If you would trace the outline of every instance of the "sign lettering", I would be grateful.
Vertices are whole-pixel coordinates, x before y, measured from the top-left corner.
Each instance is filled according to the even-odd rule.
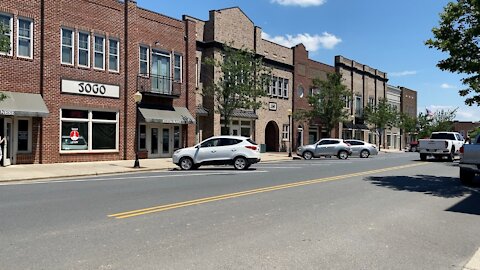
[[[70,80],[62,80],[62,86],[61,93],[69,93],[95,96],[119,98],[119,86],[115,85],[111,85],[91,82],[78,81]]]

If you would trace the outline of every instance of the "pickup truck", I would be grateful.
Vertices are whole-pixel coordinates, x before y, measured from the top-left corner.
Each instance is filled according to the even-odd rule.
[[[464,143],[464,139],[460,133],[454,132],[432,132],[430,139],[423,139],[419,140],[418,148],[420,153],[420,160],[425,161],[428,156],[433,156],[437,159],[440,159],[446,156],[449,161],[453,161],[455,156],[459,154],[460,149]]]
[[[464,144],[460,150],[460,165],[459,163],[460,171],[460,179],[463,184],[470,185],[472,182],[476,174],[480,174],[480,135],[470,144]]]

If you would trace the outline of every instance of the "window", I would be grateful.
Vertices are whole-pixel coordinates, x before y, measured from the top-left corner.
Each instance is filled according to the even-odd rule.
[[[19,153],[26,153],[31,152],[32,138],[32,131],[31,124],[30,120],[26,119],[19,119],[17,123],[17,149]]]
[[[139,149],[146,149],[146,125],[140,125],[139,140]]]
[[[276,96],[277,94],[277,83],[278,77],[275,77],[275,75],[272,79],[272,96]]]
[[[116,112],[95,111],[63,109],[61,111],[61,151],[105,151],[118,150],[118,113]]]
[[[368,104],[371,108],[372,107],[375,105],[375,98],[373,97],[369,97],[369,101]]]
[[[283,79],[279,77],[277,79],[277,95],[278,97],[282,97],[283,91],[282,92],[283,83]]]
[[[242,140],[226,138],[221,138],[221,144],[219,145],[223,146],[227,146],[239,144],[239,143],[243,141]]]
[[[5,30],[5,32],[3,35],[5,38],[9,40],[10,44],[9,48],[6,48],[8,49],[4,51],[0,51],[0,54],[12,56],[12,50],[13,38],[12,34],[13,24],[13,20],[11,15],[4,14],[0,14],[0,24],[2,24]]]
[[[84,67],[89,67],[90,65],[90,37],[88,33],[80,33],[82,32],[78,33],[78,65]]]
[[[344,107],[346,108],[350,108],[351,106],[350,97],[348,96],[344,96],[344,100],[345,104]]]
[[[118,72],[119,72],[119,40],[109,39],[109,71]]]
[[[298,89],[298,96],[301,98],[303,98],[304,94],[304,88],[301,86],[299,86]]]
[[[145,46],[140,46],[140,57],[139,61],[140,69],[140,75],[148,75],[149,73],[149,48]]]
[[[289,141],[289,126],[288,124],[284,124],[282,130],[282,140],[287,141]]]
[[[17,56],[21,57],[32,58],[33,58],[33,23],[31,20],[25,19],[18,19],[18,30],[17,34],[18,40],[17,47]]]
[[[362,115],[363,108],[362,103],[362,97],[360,96],[356,96],[355,111],[356,115]]]
[[[105,68],[105,38],[100,36],[95,36],[94,39],[94,68],[104,70]]]
[[[200,61],[198,57],[196,59],[196,67],[195,65],[196,71],[196,87],[199,87],[200,73]]]
[[[181,82],[182,76],[182,56],[178,54],[174,54],[174,81],[179,82]]]
[[[284,88],[283,86],[283,97],[287,98],[287,100],[289,96],[288,91],[289,85],[289,81],[288,79],[284,79],[283,84]]]
[[[72,30],[62,28],[61,31],[61,62],[62,64],[66,64],[73,65],[74,59],[74,54],[73,50],[74,46],[74,34]]]
[[[201,146],[202,148],[207,147],[212,147],[219,146],[220,144],[220,139],[212,139],[202,143]]]

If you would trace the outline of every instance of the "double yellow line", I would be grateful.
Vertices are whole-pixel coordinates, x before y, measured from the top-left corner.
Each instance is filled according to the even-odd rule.
[[[393,167],[368,171],[364,172],[343,175],[310,180],[262,188],[227,194],[203,198],[187,201],[164,205],[162,205],[146,208],[124,212],[108,215],[109,218],[122,219],[153,213],[164,211],[195,205],[240,197],[250,195],[267,192],[290,188],[326,182],[361,176],[402,169],[414,167],[426,164],[427,163],[417,163],[413,164]]]

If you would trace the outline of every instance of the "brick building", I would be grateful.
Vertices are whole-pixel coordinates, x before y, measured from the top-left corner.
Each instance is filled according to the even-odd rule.
[[[401,90],[401,112],[412,117],[416,119],[417,117],[417,91],[404,87],[399,87]],[[402,132],[401,141],[401,148],[407,147],[411,142],[416,140],[416,133],[412,133]]]
[[[453,124],[453,131],[458,132],[465,138],[467,138],[468,137],[470,132],[477,130],[479,127],[480,129],[480,122],[459,121],[458,121],[454,121]],[[471,138],[472,140],[475,138]]]
[[[308,100],[308,96],[315,93],[320,90],[313,87],[313,80],[316,78],[326,80],[328,74],[335,73],[335,67],[309,59],[309,55],[308,52],[303,44],[299,44],[293,48],[294,54],[294,65],[295,69],[294,76],[294,85],[292,94],[294,115],[299,112],[311,110]],[[295,119],[293,122],[293,137],[294,149],[301,145],[315,143],[321,138],[327,137],[328,132],[322,125],[322,120],[320,119],[307,120],[301,119]],[[333,137],[338,137],[338,130],[334,129],[330,135]]]
[[[399,127],[392,127],[384,131],[387,139],[385,141],[387,149],[392,149],[399,150],[404,146],[401,142],[402,132]],[[386,96],[388,104],[397,111],[399,115],[401,111],[401,101],[402,91],[400,87],[396,87],[391,85],[387,85],[387,89]]]
[[[28,1],[13,0],[0,2],[0,20],[12,30],[7,34],[11,41],[11,51],[0,53],[0,90],[7,94],[8,98],[0,102],[0,135],[10,138],[3,146],[4,153],[3,164],[43,163],[132,159],[138,150],[146,157],[169,157],[176,148],[193,144],[195,139],[195,98],[193,94],[195,90],[195,22],[187,19],[179,20],[140,8],[132,0],[121,2],[115,0],[81,1],[54,0]],[[133,96],[137,91],[143,95],[138,107]]]
[[[197,116],[199,141],[214,135],[228,134],[252,137],[257,143],[265,145],[267,151],[287,151],[289,144],[289,134],[288,111],[291,107],[291,93],[293,77],[293,54],[292,49],[262,39],[262,29],[255,25],[247,15],[237,7],[218,10],[209,11],[209,19],[206,21],[186,16],[185,19],[195,20],[197,28],[197,73],[198,79],[197,89],[198,118]],[[268,96],[261,99],[265,106],[255,111],[251,110],[239,110],[235,111],[230,124],[230,130],[222,130],[223,119],[221,115],[215,112],[215,105],[213,97],[201,95],[204,87],[220,79],[221,73],[218,67],[213,68],[203,64],[206,58],[221,60],[223,47],[226,44],[231,44],[235,48],[243,48],[254,52],[258,56],[262,57],[264,64],[272,69],[272,83],[268,89]]]
[[[337,72],[342,75],[344,83],[348,90],[352,92],[352,95],[346,103],[347,108],[350,110],[350,121],[343,123],[338,127],[342,138],[347,139],[354,138],[374,143],[378,143],[378,134],[374,131],[374,127],[366,125],[363,113],[365,107],[369,104],[376,105],[378,100],[386,97],[387,83],[388,79],[386,73],[349,59],[342,56],[335,56],[335,67]]]

